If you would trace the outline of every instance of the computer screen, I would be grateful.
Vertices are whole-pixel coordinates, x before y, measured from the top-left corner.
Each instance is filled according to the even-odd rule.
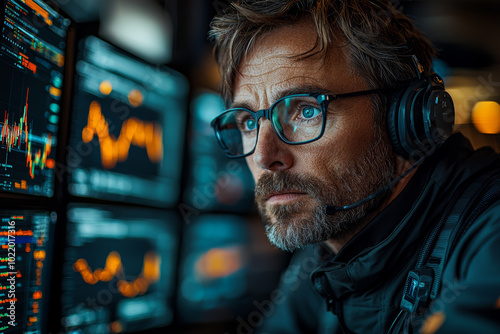
[[[45,333],[47,324],[49,287],[52,257],[53,232],[57,216],[53,213],[41,211],[20,210],[16,211],[0,210],[1,227],[0,232],[1,247],[0,254],[0,333]]]
[[[68,246],[64,253],[62,285],[62,322],[63,332],[72,333],[109,333],[130,332],[169,325],[173,320],[173,295],[174,291],[179,228],[177,216],[170,212],[151,209],[80,205],[70,205],[68,212],[67,241]]]
[[[77,61],[70,144],[67,163],[70,170],[69,191],[72,195],[138,203],[159,206],[174,205],[179,198],[181,167],[186,115],[185,106],[187,102],[188,87],[185,78],[175,71],[146,64],[134,58],[96,37],[90,36],[80,42]]]
[[[60,102],[64,68],[66,35],[70,22],[40,0],[2,0],[0,10],[2,22],[0,57],[0,190],[3,191],[39,195],[51,197],[54,191],[55,167],[55,150],[61,106]]]
[[[254,197],[254,182],[244,159],[230,159],[226,157],[217,142],[210,123],[212,119],[224,111],[224,102],[219,94],[206,90],[201,90],[196,93],[191,105],[191,120],[192,127],[188,144],[190,158],[189,173],[187,184],[184,194],[184,202],[196,210],[205,212],[216,211],[247,213],[253,209]]]
[[[264,234],[264,228],[262,222],[257,219],[231,214],[199,214],[191,216],[189,222],[184,231],[180,257],[179,272],[178,295],[179,320],[184,323],[202,323],[228,321],[235,321],[239,316],[243,316],[254,307],[253,301],[263,299],[273,289],[277,286],[279,273],[287,263],[286,254],[271,246]]]

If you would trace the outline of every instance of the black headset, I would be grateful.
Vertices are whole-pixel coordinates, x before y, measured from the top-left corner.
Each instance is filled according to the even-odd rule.
[[[389,138],[395,153],[409,160],[417,160],[431,153],[452,134],[455,117],[454,107],[452,98],[445,90],[443,80],[435,73],[422,78],[423,68],[413,54],[412,58],[418,74],[416,79],[396,89],[390,97],[387,115],[387,126]]]

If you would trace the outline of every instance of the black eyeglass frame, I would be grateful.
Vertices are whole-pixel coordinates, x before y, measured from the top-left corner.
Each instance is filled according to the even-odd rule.
[[[226,156],[233,159],[246,157],[254,153],[257,144],[260,127],[259,120],[260,118],[264,117],[270,121],[274,131],[283,142],[290,145],[300,145],[309,143],[320,139],[324,134],[326,123],[326,116],[329,103],[335,100],[378,93],[387,90],[387,88],[374,89],[333,95],[331,94],[321,94],[317,93],[303,94],[295,94],[284,96],[276,101],[267,109],[263,109],[255,111],[245,108],[232,108],[225,111],[213,119],[210,124],[214,129],[217,140],[222,149],[223,149]],[[316,98],[322,113],[322,125],[320,133],[317,137],[306,141],[294,142],[288,141],[276,128],[272,120],[271,110],[273,110],[277,104],[281,102],[282,100],[291,98],[293,97],[312,97]],[[221,132],[218,121],[225,115],[240,110],[248,111],[253,117],[256,122],[257,128],[256,140],[253,149],[247,153],[239,155],[232,155],[228,154],[228,150],[221,137]]]

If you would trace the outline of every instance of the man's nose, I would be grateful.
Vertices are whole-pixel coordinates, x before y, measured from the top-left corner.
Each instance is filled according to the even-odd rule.
[[[274,171],[284,170],[291,167],[293,160],[289,150],[291,146],[282,141],[274,130],[270,121],[264,118],[261,118],[258,138],[254,153],[253,154],[253,162],[260,168],[265,170]]]

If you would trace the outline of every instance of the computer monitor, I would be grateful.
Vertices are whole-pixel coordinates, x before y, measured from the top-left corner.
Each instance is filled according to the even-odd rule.
[[[71,133],[67,164],[70,171],[69,184],[69,191],[72,195],[151,205],[163,207],[175,204],[179,197],[186,115],[188,85],[186,79],[178,73],[166,68],[154,67],[139,60],[94,36],[90,36],[79,42],[73,103]]]
[[[59,14],[42,1],[36,0],[2,0],[0,9],[2,24],[0,56],[0,191],[30,194],[51,197],[54,192],[55,166],[55,151],[61,107],[60,103],[64,69],[66,36],[70,21]]]
[[[258,218],[231,214],[199,214],[191,216],[183,234],[183,240],[180,256],[178,293],[177,297],[180,322],[185,323],[231,322],[251,311],[255,300],[264,300],[277,285],[280,271],[284,268],[287,262],[287,254],[278,250],[270,244],[265,236],[263,224]]]
[[[225,107],[222,97],[217,93],[206,90],[200,90],[195,93],[191,106],[191,128],[188,145],[191,164],[187,168],[189,172],[184,193],[184,203],[197,210],[204,212],[217,211],[241,213],[248,213],[252,211],[254,200],[254,182],[244,159],[227,159],[216,140],[213,129],[210,125],[211,120],[224,111]]]
[[[0,238],[1,242],[0,259],[0,333],[46,333],[47,327],[49,285],[53,254],[53,233],[57,215],[47,211],[25,210],[0,210]]]
[[[151,209],[75,204],[68,209],[67,247],[64,253],[64,259],[62,279],[62,331],[72,333],[125,333],[170,325],[173,320],[173,300],[176,272],[179,221],[175,213]]]

